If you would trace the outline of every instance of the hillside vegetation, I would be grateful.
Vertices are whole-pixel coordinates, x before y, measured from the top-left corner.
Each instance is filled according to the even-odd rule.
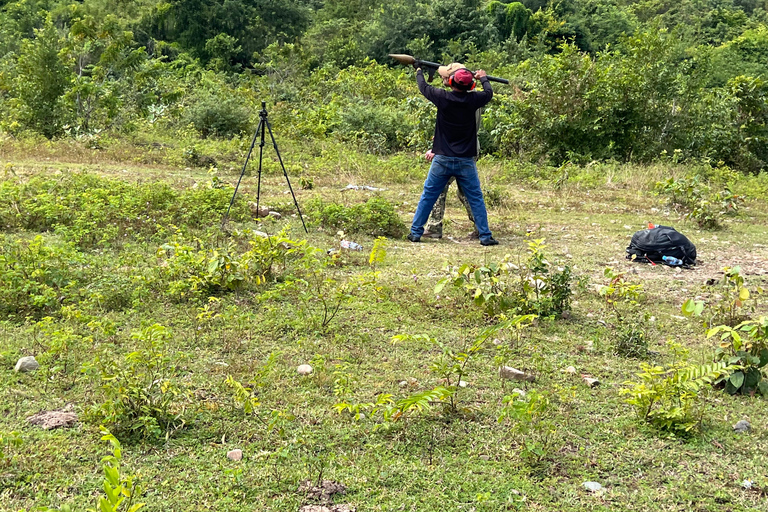
[[[497,96],[485,115],[481,144],[484,153],[533,161],[587,163],[593,160],[649,162],[665,154],[724,163],[741,171],[758,171],[766,167],[768,29],[765,3],[748,0],[626,2],[594,0],[582,2],[443,0],[412,2],[319,2],[244,0],[211,1],[189,0],[131,2],[26,0],[2,3],[0,39],[0,129],[10,137],[65,137],[103,148],[116,138],[137,143],[181,143],[191,163],[210,162],[193,158],[200,139],[246,136],[255,127],[260,101],[265,99],[293,137],[343,140],[375,154],[427,148],[431,136],[430,107],[416,92],[409,70],[395,67],[386,54],[409,52],[425,60],[458,61],[510,79],[514,86],[496,86]]]

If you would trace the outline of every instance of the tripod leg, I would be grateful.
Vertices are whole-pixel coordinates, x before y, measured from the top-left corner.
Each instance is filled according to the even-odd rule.
[[[308,235],[308,231],[306,226],[299,206],[284,165],[276,142],[269,122],[265,119],[264,121],[267,129],[269,130],[270,136],[279,161],[281,167],[286,180],[299,216],[305,231]],[[262,132],[262,145],[263,143],[263,130]]]
[[[258,171],[257,188],[257,199],[256,203],[257,207],[257,216],[261,217],[260,208],[260,192],[262,172],[263,158],[263,150],[265,143],[265,132],[266,134],[265,126],[267,122],[266,117],[266,111],[262,110],[260,114],[261,119],[259,125],[261,127],[260,142]]]
[[[226,213],[222,221],[222,226],[226,223],[232,206],[234,202],[240,184],[245,172],[254,147],[255,143],[260,131],[262,132],[262,147],[264,143],[263,128],[264,119],[260,121],[255,132],[240,175],[228,208]],[[259,173],[261,169],[261,164],[260,162]]]

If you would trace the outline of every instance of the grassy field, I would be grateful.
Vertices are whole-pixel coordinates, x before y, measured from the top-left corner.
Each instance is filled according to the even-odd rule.
[[[667,163],[646,167],[612,164],[554,169],[485,158],[479,165],[497,247],[485,248],[466,236],[472,229],[453,191],[449,196],[444,239],[409,244],[400,225],[370,258],[376,237],[356,230],[362,216],[334,225],[321,218],[319,204],[351,209],[373,197],[385,200],[408,226],[428,167],[416,155],[362,156],[349,147],[288,142],[281,150],[310,229],[305,236],[271,148],[266,148],[261,202],[282,214],[282,219],[254,220],[247,205],[256,199],[256,175],[245,176],[230,223],[222,230],[220,220],[238,176],[237,159],[245,145],[231,148],[230,163],[213,172],[186,164],[176,148],[117,145],[96,149],[61,143],[39,148],[6,140],[1,151],[5,172],[0,191],[2,203],[0,329],[0,510],[95,509],[103,490],[103,457],[113,452],[98,427],[107,426],[122,443],[121,475],[133,475],[145,510],[293,511],[324,500],[305,486],[331,480],[347,488],[325,500],[361,511],[634,510],[683,511],[766,510],[768,506],[768,406],[766,400],[703,387],[695,400],[696,424],[688,435],[645,423],[620,393],[646,363],[665,366],[686,357],[689,365],[711,364],[718,344],[702,325],[720,305],[742,320],[768,313],[768,301],[757,293],[768,273],[768,178],[740,177],[725,169]],[[572,272],[568,310],[541,316],[526,327],[486,331],[503,322],[450,284],[435,294],[436,284],[459,265],[489,266],[506,260],[525,270],[535,239],[552,273],[568,266]],[[735,214],[715,214],[722,228],[707,231],[653,190],[656,182],[695,174],[715,192],[726,186],[746,199]],[[696,243],[701,264],[690,270],[633,264],[623,258],[630,236],[649,222],[674,226]],[[25,419],[41,411],[67,409],[79,415],[75,426],[45,431]],[[751,297],[737,305],[727,302],[723,268],[738,266]],[[608,266],[639,293],[611,305],[598,289],[609,284]],[[639,358],[622,355],[617,342],[631,328],[643,332]],[[501,381],[497,367],[508,365],[535,376],[535,382]],[[680,306],[690,298],[706,303],[702,317],[683,317]],[[16,360],[34,354],[41,367],[34,372],[14,373]],[[338,253],[340,229],[365,250]],[[400,409],[368,406],[387,394]],[[744,418],[752,424],[749,433],[735,434],[733,425]],[[343,190],[348,184],[378,187],[384,191]],[[380,211],[365,221],[380,227],[387,217]],[[587,480],[602,484],[598,493],[584,489]],[[311,376],[296,373],[302,363],[314,367]],[[242,449],[242,461],[226,458],[233,449]],[[589,387],[581,375],[598,378],[599,386]],[[363,416],[336,410],[345,403]],[[267,240],[247,230],[267,231]]]

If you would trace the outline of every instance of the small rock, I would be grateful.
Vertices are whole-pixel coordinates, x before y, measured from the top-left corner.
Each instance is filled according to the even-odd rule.
[[[597,379],[589,377],[583,377],[584,382],[591,388],[592,388],[596,387],[600,385],[600,381]]]
[[[275,211],[269,211],[268,214],[268,216],[273,218],[276,219],[281,219],[281,217],[282,217],[280,213]]]
[[[535,381],[535,376],[530,374],[525,373],[512,367],[507,366],[503,366],[499,368],[499,376],[503,379],[509,380],[526,381],[531,382]]]
[[[464,388],[468,386],[468,383],[466,381],[460,380],[458,384],[459,387]]]
[[[569,366],[562,370],[565,373],[572,374],[576,374],[577,372],[576,368],[573,366]]]
[[[32,424],[40,427],[46,430],[62,427],[65,428],[74,426],[78,419],[75,413],[63,411],[42,411],[27,418],[27,421]]]
[[[28,357],[23,357],[18,360],[15,366],[15,372],[26,372],[33,371],[39,368],[39,365],[34,356],[26,356]]]
[[[408,382],[404,380],[399,382],[399,387],[404,388],[408,386]]]
[[[267,217],[270,213],[269,208],[261,206],[257,207],[256,203],[252,202],[248,205],[253,215],[259,217]]]
[[[514,388],[511,392],[516,393],[522,398],[526,396],[526,392],[523,390],[518,388]]]
[[[313,369],[310,365],[306,364],[301,364],[303,365],[298,366],[297,371],[300,375],[304,376],[309,375],[313,373]]]
[[[585,489],[591,492],[597,492],[602,490],[603,489],[602,485],[596,482],[591,481],[587,481],[582,484]]]
[[[490,457],[487,455],[480,455],[479,457],[481,460],[488,461],[490,460]]]
[[[753,487],[753,483],[751,480],[747,479],[745,479],[741,484],[744,489],[747,490],[751,489]]]
[[[242,460],[243,456],[243,453],[241,449],[235,449],[228,452],[227,453],[227,458],[228,458],[233,461],[238,461]]]
[[[734,431],[737,433],[743,433],[748,432],[751,428],[751,427],[750,423],[746,420],[740,420],[740,421],[736,423],[733,427]]]

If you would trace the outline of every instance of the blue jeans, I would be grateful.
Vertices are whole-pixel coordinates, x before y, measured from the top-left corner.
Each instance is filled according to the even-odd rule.
[[[414,237],[421,237],[424,231],[424,226],[435,203],[451,177],[455,177],[469,204],[481,241],[488,241],[492,236],[488,224],[486,209],[474,159],[470,157],[451,157],[440,155],[435,155],[425,182],[423,191],[415,213],[410,232]]]

